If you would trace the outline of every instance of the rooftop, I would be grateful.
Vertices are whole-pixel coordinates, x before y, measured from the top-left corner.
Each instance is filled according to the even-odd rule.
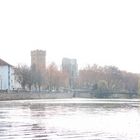
[[[1,59],[0,60],[0,66],[4,66],[7,65],[12,66],[10,64]]]

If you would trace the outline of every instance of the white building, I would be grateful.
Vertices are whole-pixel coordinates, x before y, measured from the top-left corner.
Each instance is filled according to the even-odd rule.
[[[14,85],[14,80],[15,82],[14,77],[15,79],[14,72],[14,67],[6,62],[4,60],[0,59],[0,90],[13,90],[15,88]]]

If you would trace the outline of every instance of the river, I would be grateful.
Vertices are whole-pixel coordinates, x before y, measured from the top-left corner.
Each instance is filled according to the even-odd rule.
[[[8,101],[0,101],[0,139],[3,140],[48,140],[140,140],[140,100],[136,99],[117,99],[113,100],[105,99],[101,100],[97,99],[49,99],[45,100],[30,100]]]

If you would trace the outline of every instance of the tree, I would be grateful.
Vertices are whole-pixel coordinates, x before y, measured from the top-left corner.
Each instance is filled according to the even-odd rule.
[[[43,76],[41,72],[34,67],[36,66],[32,66],[31,68],[26,65],[18,65],[18,66],[15,70],[15,75],[16,73],[17,80],[21,85],[21,86],[23,89],[28,88],[30,91],[33,85],[35,85],[33,86],[37,89],[38,88],[40,92],[40,89],[44,81],[44,80]]]
[[[20,84],[23,89],[27,88],[25,87],[27,86],[30,90],[31,88],[32,82],[31,73],[31,69],[26,65],[18,65],[16,69],[15,67],[15,74],[17,78],[17,80]]]
[[[31,71],[32,83],[36,89],[38,88],[40,92],[41,86],[45,83],[45,79],[43,73],[39,70],[37,69],[35,65],[32,65],[31,67]]]
[[[99,82],[102,81],[106,81],[106,86],[108,90],[108,91],[113,92],[122,92],[137,93],[138,91],[138,85],[139,75],[137,74],[132,73],[119,70],[117,67],[111,66],[106,66],[102,67],[95,65],[91,66],[88,66],[83,69],[79,71],[79,87],[82,87],[91,88],[93,85],[101,83]]]
[[[101,98],[105,98],[109,97],[110,93],[109,93],[107,81],[104,80],[100,80],[98,83],[98,87],[95,93],[96,93],[95,96],[96,97]]]
[[[111,66],[105,66],[104,68],[105,80],[106,80],[108,84],[108,88],[112,91],[117,91],[121,90],[122,86],[122,76],[121,72],[117,67]]]
[[[52,91],[53,89],[55,90],[59,90],[60,87],[66,87],[68,84],[68,75],[64,72],[60,70],[58,70],[58,68],[55,63],[51,63],[48,67],[47,70],[46,79],[49,90]]]

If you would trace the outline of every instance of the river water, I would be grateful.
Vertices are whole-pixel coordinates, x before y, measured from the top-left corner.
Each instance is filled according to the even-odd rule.
[[[0,139],[5,140],[50,140],[140,140],[140,100],[136,99],[109,100],[87,99],[50,99],[46,100],[36,100],[4,101],[0,102]]]

